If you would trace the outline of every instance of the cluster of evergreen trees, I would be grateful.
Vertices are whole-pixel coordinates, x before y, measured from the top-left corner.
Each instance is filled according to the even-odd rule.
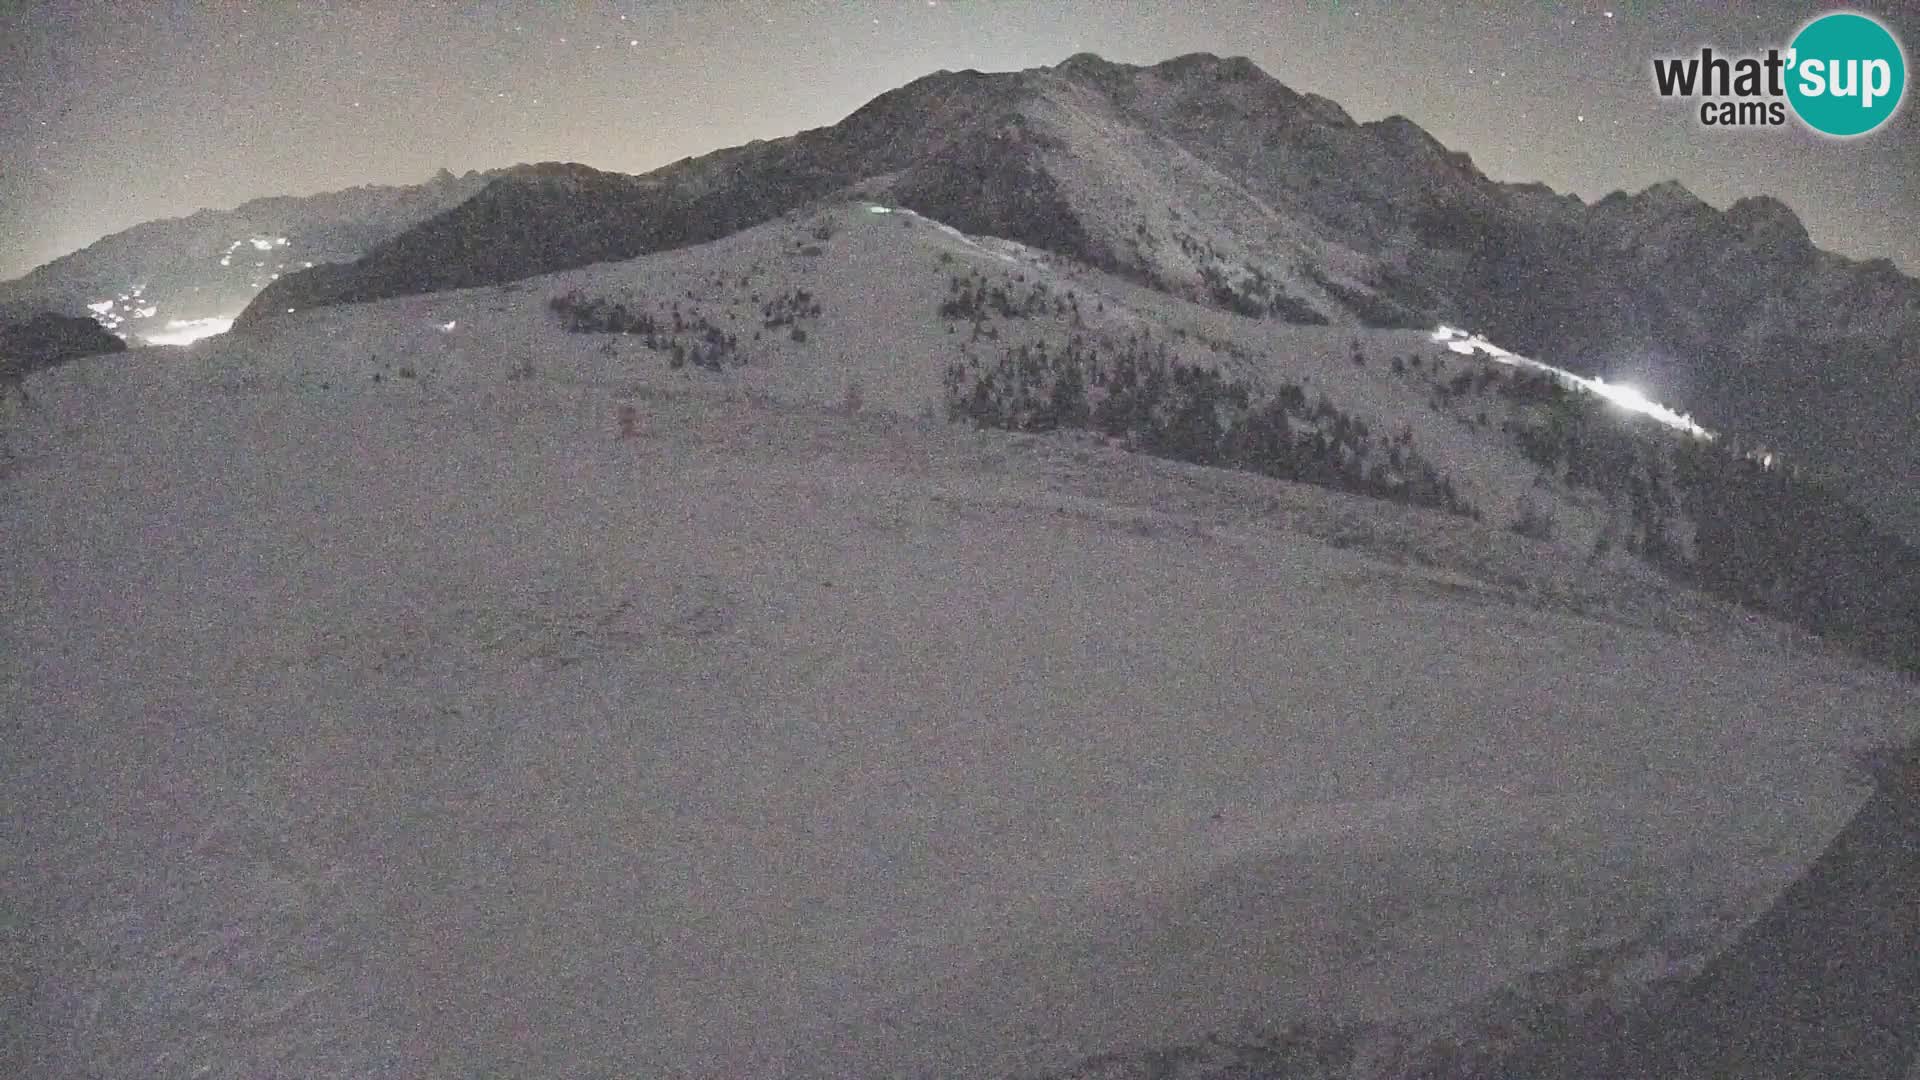
[[[550,299],[549,308],[562,316],[569,332],[614,334],[640,337],[645,349],[666,355],[670,367],[677,370],[689,365],[709,371],[720,371],[728,364],[743,365],[737,338],[695,310],[683,311],[676,300],[665,317],[655,315],[648,304],[631,308],[624,302],[588,297],[576,289]]]
[[[1240,469],[1478,517],[1478,512],[1457,495],[1448,479],[1412,449],[1410,432],[1384,439],[1323,397],[1310,407],[1303,389],[1292,383],[1263,394],[1210,368],[1179,363],[1164,345],[1136,333],[1112,356],[1104,356],[1076,334],[1063,349],[1049,350],[1044,342],[1008,349],[991,365],[974,356],[953,362],[946,371],[944,384],[949,416],[985,427],[1023,431],[1086,428],[1124,439],[1145,452],[1182,461]]]
[[[1006,319],[1026,319],[1050,314],[1062,318],[1069,318],[1076,327],[1080,322],[1079,300],[1075,292],[1056,293],[1042,280],[1023,288],[1026,279],[1023,273],[1016,274],[1009,285],[993,283],[978,269],[965,276],[954,275],[949,278],[948,296],[939,307],[940,318],[951,321],[966,321],[975,325],[975,337],[981,336],[980,327],[991,315]]]
[[[660,324],[647,308],[632,310],[623,302],[587,297],[578,288],[552,298],[549,302],[549,308],[563,317],[569,332],[656,335],[660,330]]]
[[[1792,470],[1766,468],[1733,446],[1694,438],[1624,411],[1594,394],[1571,388],[1545,372],[1501,371],[1493,378],[1477,372],[1469,385],[1460,375],[1442,387],[1449,397],[1489,389],[1524,409],[1526,418],[1504,425],[1523,456],[1565,483],[1627,502],[1634,522],[1626,547],[1665,572],[1724,600],[1759,610],[1851,647],[1871,659],[1920,675],[1920,551],[1878,526],[1839,496]],[[1675,538],[1682,513],[1693,526],[1691,552]]]
[[[1314,269],[1310,274],[1315,284],[1358,317],[1364,325],[1375,328],[1398,329],[1424,329],[1432,324],[1429,315],[1412,310],[1381,292],[1354,287],[1335,280]]]
[[[822,311],[821,306],[810,290],[794,289],[777,295],[763,303],[761,311],[764,328],[772,329],[795,325],[799,319],[820,317]]]
[[[1728,447],[1689,439],[1674,458],[1679,499],[1695,526],[1694,557],[1687,562],[1668,552],[1662,566],[1719,597],[1760,610],[1845,644],[1869,658],[1920,676],[1920,552],[1818,483],[1784,470],[1769,470]]]
[[[1222,268],[1224,261],[1211,242],[1204,242],[1183,231],[1175,231],[1173,236],[1183,252],[1200,266],[1199,272],[1208,297],[1216,307],[1250,318],[1276,317],[1290,323],[1308,325],[1328,325],[1330,320],[1323,314],[1299,298],[1289,295],[1262,267],[1246,266],[1247,280],[1236,285]]]
[[[1222,309],[1250,318],[1276,317],[1290,323],[1306,325],[1328,325],[1329,318],[1305,302],[1288,294],[1261,269],[1251,267],[1249,279],[1238,285],[1234,284],[1217,264],[1204,264],[1199,272],[1211,302]]]
[[[1597,395],[1568,387],[1544,372],[1506,373],[1491,380],[1485,371],[1468,375],[1468,390],[1494,385],[1503,397],[1527,407],[1527,418],[1502,424],[1522,456],[1567,486],[1592,490],[1628,506],[1632,527],[1625,540],[1628,552],[1667,562],[1678,556],[1674,538],[1680,507],[1671,454],[1696,440],[1666,428],[1653,419],[1631,415]]]

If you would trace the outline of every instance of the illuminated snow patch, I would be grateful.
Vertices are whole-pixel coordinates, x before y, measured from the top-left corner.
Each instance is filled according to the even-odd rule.
[[[1432,342],[1444,344],[1452,351],[1464,355],[1481,355],[1500,363],[1548,373],[1563,385],[1578,388],[1602,397],[1627,410],[1651,417],[1668,426],[1705,440],[1715,440],[1717,436],[1694,422],[1690,415],[1680,413],[1652,401],[1636,388],[1623,384],[1610,384],[1599,378],[1589,379],[1564,370],[1502,349],[1481,336],[1442,324],[1429,335]]]
[[[224,256],[219,260],[219,264],[224,267],[232,265],[232,260],[230,256]]]
[[[259,251],[269,251],[274,245],[271,240],[256,237],[250,240],[253,247]]]
[[[133,317],[142,319],[151,318],[157,314],[158,310],[158,306],[149,306],[136,309],[133,313]]]
[[[451,332],[457,327],[457,320],[445,322],[437,325],[442,332]]]
[[[1461,330],[1443,325],[1433,332],[1430,339],[1437,343],[1444,343],[1453,352],[1469,356],[1478,354],[1510,364],[1521,358],[1495,345],[1482,336],[1469,334]]]
[[[107,314],[113,310],[115,301],[109,299],[87,305],[89,310],[96,314],[103,315]]]
[[[1626,408],[1636,411],[1652,413],[1661,407],[1646,398],[1637,388],[1626,384],[1608,384],[1603,379],[1595,378],[1592,383],[1594,392]]]
[[[1562,373],[1570,381],[1628,410],[1649,416],[1667,425],[1700,438],[1713,439],[1714,435],[1693,422],[1690,415],[1682,414],[1651,401],[1634,387],[1622,384],[1609,384],[1598,378],[1589,380],[1569,373]]]
[[[1019,260],[1003,251],[992,250],[955,228],[942,222],[927,218],[908,208],[885,208],[888,213],[899,213],[909,218],[928,224],[943,234],[968,246],[1007,263],[1017,264]],[[1008,243],[1017,250],[1025,250],[1022,245]]]
[[[140,335],[145,344],[169,346],[186,345],[204,338],[228,332],[234,323],[234,318],[204,318],[188,320],[169,320],[162,332]]]
[[[868,212],[872,214],[889,214],[893,212],[890,208],[878,205],[869,205]]]

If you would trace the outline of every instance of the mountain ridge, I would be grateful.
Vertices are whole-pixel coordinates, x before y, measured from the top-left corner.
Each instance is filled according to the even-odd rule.
[[[1023,242],[1228,311],[1312,323],[1392,327],[1471,326],[1507,347],[1582,373],[1629,380],[1712,426],[1782,450],[1807,467],[1847,480],[1884,521],[1920,537],[1920,508],[1899,478],[1920,473],[1920,439],[1907,434],[1896,404],[1920,385],[1920,285],[1884,260],[1857,261],[1817,249],[1794,212],[1774,197],[1749,195],[1721,211],[1673,180],[1587,202],[1541,185],[1498,182],[1403,115],[1359,123],[1335,102],[1288,88],[1245,57],[1190,52],[1153,65],[1120,64],[1083,51],[1053,66],[998,73],[939,70],[877,96],[836,124],[685,159],[636,177],[558,162],[502,173],[468,198],[370,247],[349,263],[317,266],[270,281],[239,318],[242,327],[305,308],[490,284],[714,240],[836,195],[867,192],[968,232]],[[1847,418],[1849,430],[1805,423],[1808,414]]]
[[[21,317],[43,310],[79,317],[91,313],[107,328],[136,336],[175,320],[232,319],[273,279],[292,269],[350,261],[374,244],[469,198],[502,169],[457,176],[444,169],[424,183],[405,185],[364,185],[305,196],[271,196],[253,199],[228,209],[204,208],[189,214],[145,222],[107,236],[0,284],[0,310]]]

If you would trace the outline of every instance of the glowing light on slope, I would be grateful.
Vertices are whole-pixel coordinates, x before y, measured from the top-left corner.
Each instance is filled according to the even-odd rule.
[[[1007,263],[1017,264],[1019,260],[1003,251],[994,251],[989,249],[952,226],[923,216],[908,208],[888,208],[874,206],[869,209],[889,213],[899,213],[916,220],[931,225],[942,233],[966,245]]]
[[[174,346],[190,344],[201,339],[227,332],[236,320],[232,318],[205,318],[189,320],[169,320],[164,331],[141,335],[142,342],[151,345]]]
[[[89,310],[99,315],[105,315],[112,311],[116,302],[112,300],[105,300],[87,305]]]
[[[250,240],[251,244],[257,251],[269,251],[274,245],[272,240],[257,237]]]
[[[451,332],[457,327],[457,320],[439,324],[438,327],[442,332]]]
[[[1598,395],[1630,411],[1645,415],[1698,438],[1712,441],[1718,436],[1693,422],[1690,415],[1680,413],[1652,401],[1636,388],[1625,384],[1608,384],[1602,379],[1589,379],[1502,349],[1484,338],[1443,324],[1432,332],[1429,340],[1446,345],[1451,351],[1464,355],[1481,355],[1500,363],[1528,368],[1548,373],[1564,385],[1579,388]]]
[[[1693,422],[1690,416],[1665,407],[1648,399],[1634,387],[1622,384],[1609,384],[1598,378],[1590,380],[1568,374],[1568,379],[1628,410],[1649,416],[1667,425],[1701,438],[1712,439],[1714,435]]]
[[[1646,398],[1637,388],[1626,384],[1608,384],[1603,379],[1594,378],[1592,388],[1594,392],[1630,410],[1650,414],[1660,411],[1662,407]]]

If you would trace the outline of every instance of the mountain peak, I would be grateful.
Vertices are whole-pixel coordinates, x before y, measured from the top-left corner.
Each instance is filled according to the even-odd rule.
[[[1110,79],[1116,76],[1136,76],[1147,71],[1166,77],[1181,80],[1200,78],[1226,82],[1247,82],[1271,78],[1248,57],[1241,55],[1224,57],[1208,52],[1194,52],[1185,54],[1148,66],[1137,65],[1107,60],[1096,53],[1085,51],[1070,56],[1050,70],[1063,74],[1089,76],[1099,79]]]
[[[1687,208],[1689,209],[1708,205],[1677,180],[1667,180],[1652,184],[1633,198],[1640,203],[1661,207]]]
[[[1748,196],[1737,200],[1726,213],[1729,220],[1747,233],[1783,240],[1789,250],[1811,250],[1812,244],[1804,225],[1791,208],[1778,199],[1770,196]]]
[[[1402,115],[1396,114],[1361,126],[1378,136],[1387,144],[1415,159],[1424,159],[1474,178],[1482,177],[1470,156],[1464,152],[1450,150],[1430,133],[1412,120]]]
[[[1726,211],[1725,220],[1742,236],[1744,243],[1754,256],[1779,267],[1804,266],[1816,257],[1816,249],[1804,225],[1792,209],[1778,199],[1765,196],[1752,196],[1739,199]],[[1908,291],[1895,285],[1888,301],[1889,305],[1899,303],[1893,297]]]
[[[1210,75],[1225,81],[1244,81],[1264,76],[1264,72],[1247,57],[1239,55],[1224,57],[1208,52],[1194,52],[1174,57],[1154,66],[1154,70],[1164,73],[1178,75],[1201,74]]]
[[[1056,66],[1055,70],[1071,72],[1083,71],[1088,72],[1106,73],[1120,70],[1124,65],[1109,61],[1092,51],[1083,51],[1070,56]]]

